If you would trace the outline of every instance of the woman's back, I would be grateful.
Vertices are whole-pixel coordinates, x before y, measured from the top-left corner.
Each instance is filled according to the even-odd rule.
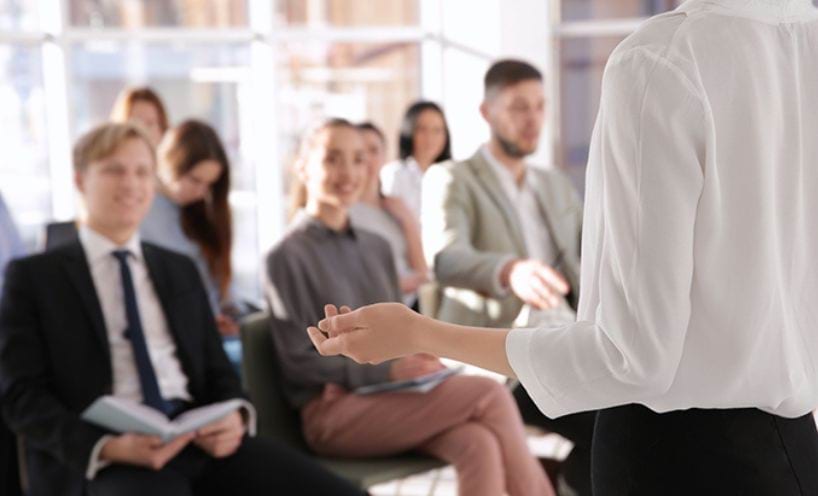
[[[722,408],[749,405],[789,417],[806,413],[818,400],[818,382],[813,364],[818,346],[818,314],[811,308],[818,297],[818,270],[814,267],[818,246],[818,138],[818,15],[808,0],[755,1],[745,0],[689,1],[675,12],[650,20],[618,47],[607,65],[598,126],[589,163],[588,203],[583,244],[583,294],[579,319],[597,324],[628,359],[615,390],[600,383],[600,395],[630,398],[637,393],[625,383],[646,381],[656,387],[634,398],[659,411],[691,407]],[[598,372],[585,369],[589,377]]]

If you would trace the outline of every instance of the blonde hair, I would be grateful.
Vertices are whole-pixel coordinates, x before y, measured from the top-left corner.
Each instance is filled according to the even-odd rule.
[[[351,129],[356,130],[356,126],[346,119],[338,118],[329,118],[307,131],[301,141],[297,155],[293,165],[291,179],[289,197],[288,217],[291,221],[297,212],[305,207],[308,199],[308,194],[306,186],[300,178],[298,174],[298,169],[304,166],[309,157],[310,152],[314,149],[317,137],[323,132],[329,129],[346,127]]]
[[[74,146],[73,153],[73,165],[75,172],[83,173],[91,163],[111,156],[120,145],[131,139],[140,139],[150,148],[152,157],[155,157],[154,148],[149,137],[140,126],[130,123],[106,123],[95,128],[81,136]]]

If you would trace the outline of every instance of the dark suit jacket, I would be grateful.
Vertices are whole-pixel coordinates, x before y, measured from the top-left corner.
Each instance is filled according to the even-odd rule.
[[[83,248],[78,241],[45,253],[18,260],[9,265],[0,310],[0,389],[3,413],[10,427],[24,436],[31,496],[66,494],[73,496],[83,494],[85,473],[93,445],[107,432],[79,419],[80,413],[98,397],[112,392],[112,366],[104,320]],[[189,390],[196,404],[205,404],[242,396],[240,384],[223,351],[222,345],[200,277],[193,262],[185,256],[145,243],[142,252],[177,348],[177,354],[189,382]]]

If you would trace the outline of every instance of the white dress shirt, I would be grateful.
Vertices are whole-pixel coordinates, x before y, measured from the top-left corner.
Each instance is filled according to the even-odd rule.
[[[424,173],[413,157],[408,158],[391,162],[383,166],[380,173],[381,187],[383,194],[390,196],[395,196],[401,198],[416,218],[420,222],[422,181]]]
[[[128,259],[146,343],[163,398],[189,400],[193,399],[187,389],[188,379],[182,370],[181,364],[176,354],[176,346],[168,328],[165,316],[152,283],[143,257],[139,235],[135,235],[124,246],[118,246],[111,241],[83,225],[80,229],[80,237],[91,272],[93,281],[103,314],[109,345],[113,375],[113,395],[141,403],[143,398],[131,342],[124,336],[128,325],[126,315],[119,263],[112,254],[116,249],[127,249],[131,254]]]
[[[511,330],[506,343],[510,364],[536,403],[549,417],[637,402],[659,412],[691,408],[756,408],[790,418],[806,414],[818,405],[818,197],[818,12],[808,0],[690,0],[675,11],[647,21],[614,51],[605,70],[600,107],[588,164],[579,316],[576,324],[551,328]]]
[[[529,174],[525,174],[522,183],[518,183],[512,172],[494,157],[487,146],[483,146],[480,151],[497,178],[508,200],[517,214],[529,259],[537,260],[549,266],[554,266],[558,255],[557,247],[552,239],[542,212]],[[515,327],[551,325],[570,323],[576,320],[576,314],[564,298],[559,298],[559,305],[553,309],[540,310],[524,304],[514,323]],[[514,257],[510,257],[500,265],[496,277],[498,289],[507,290],[499,280],[502,267]]]

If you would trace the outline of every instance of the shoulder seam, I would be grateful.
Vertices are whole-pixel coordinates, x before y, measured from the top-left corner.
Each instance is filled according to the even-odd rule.
[[[611,58],[609,64],[612,66],[618,64],[627,58],[636,55],[644,56],[657,64],[660,64],[672,72],[686,88],[690,94],[698,100],[702,106],[706,108],[706,99],[697,86],[684,72],[678,65],[671,61],[669,57],[665,54],[658,54],[644,46],[630,48],[626,51]],[[647,84],[649,87],[651,78],[649,75]]]

